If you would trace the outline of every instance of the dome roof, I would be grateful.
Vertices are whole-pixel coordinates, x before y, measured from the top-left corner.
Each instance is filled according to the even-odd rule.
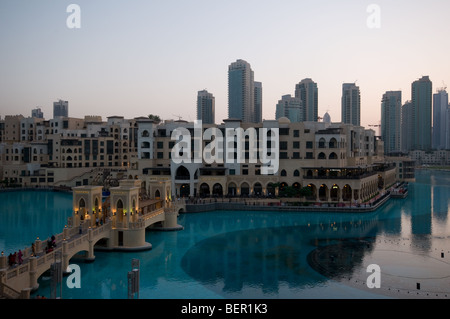
[[[278,120],[279,123],[285,123],[287,124],[292,122],[286,117],[280,117]]]

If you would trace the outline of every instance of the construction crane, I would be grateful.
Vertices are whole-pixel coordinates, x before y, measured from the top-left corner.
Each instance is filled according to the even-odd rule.
[[[178,117],[178,121],[181,121],[182,117],[183,116],[179,115],[172,114],[172,116]]]
[[[378,131],[379,135],[377,136],[381,136],[381,124],[379,121],[379,124],[370,124],[367,126],[372,127],[378,127]]]

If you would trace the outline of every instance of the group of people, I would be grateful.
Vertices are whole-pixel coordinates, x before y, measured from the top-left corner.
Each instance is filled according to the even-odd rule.
[[[21,250],[17,251],[19,252],[14,252],[14,254],[10,253],[8,257],[8,262],[10,267],[17,265],[17,264],[21,265],[23,262],[23,254]]]
[[[10,253],[8,257],[8,263],[10,267],[16,266],[17,265],[21,265],[23,262],[23,257],[24,257],[23,253],[19,248],[19,252]],[[53,251],[56,246],[56,239],[54,235],[52,235],[47,241],[47,245],[44,252],[48,253],[52,251]],[[32,250],[32,252],[31,256],[36,256],[36,247],[34,241],[31,246]]]
[[[56,246],[56,239],[54,235],[52,235],[50,239],[49,238],[47,242],[46,253],[47,253],[51,252]]]

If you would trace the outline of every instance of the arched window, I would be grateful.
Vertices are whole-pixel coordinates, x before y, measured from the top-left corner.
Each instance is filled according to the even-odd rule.
[[[208,184],[206,183],[202,183],[200,186],[200,196],[203,197],[208,197],[210,194],[210,188]]]
[[[325,148],[325,146],[326,142],[324,138],[320,138],[318,147],[321,148]]]
[[[300,174],[299,170],[295,170],[293,174],[294,177],[296,177],[300,176]]]
[[[188,169],[184,166],[180,166],[176,171],[176,179],[190,180],[190,174]]]
[[[235,183],[232,182],[228,184],[228,195],[231,196],[235,196],[237,193],[237,188]]]
[[[329,148],[337,148],[337,140],[335,138],[331,138],[329,144]]]
[[[215,185],[214,183],[213,190],[213,195],[222,196],[223,196],[223,192],[222,185],[218,183],[216,183]]]
[[[287,176],[287,174],[285,170],[284,169],[282,170],[281,171],[280,175],[283,176]]]
[[[321,152],[320,154],[319,152],[318,159],[326,159],[326,157],[325,153]]]
[[[262,195],[262,185],[259,183],[255,183],[253,187],[253,193],[257,196]]]
[[[250,192],[250,188],[248,183],[245,182],[241,184],[241,196],[248,196]]]
[[[338,159],[338,157],[336,153],[334,152],[333,152],[329,155],[329,159]]]

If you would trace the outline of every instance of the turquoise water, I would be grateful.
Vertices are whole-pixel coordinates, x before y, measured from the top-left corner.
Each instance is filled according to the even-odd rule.
[[[63,283],[62,297],[77,299],[127,299],[127,272],[131,270],[131,260],[137,257],[140,261],[140,299],[205,298],[371,298],[410,297],[417,281],[421,281],[422,289],[413,293],[422,296],[431,291],[441,298],[450,295],[450,250],[450,226],[448,218],[450,187],[450,172],[416,171],[416,183],[410,183],[408,199],[392,199],[375,213],[346,213],[240,212],[224,211],[179,215],[179,224],[184,225],[184,230],[176,232],[146,232],[146,240],[152,244],[152,250],[141,252],[95,252],[96,260],[92,263],[81,263],[81,288],[70,289]],[[57,219],[48,208],[46,217],[41,215],[32,222],[44,237],[51,232],[48,225],[65,224],[61,219],[65,212],[59,212]],[[375,263],[381,265],[381,289],[368,289],[364,282],[368,275],[366,266]],[[5,234],[14,239],[14,227],[21,229],[22,218],[16,217],[14,223],[9,223],[7,232],[3,228],[4,211],[2,212],[1,235],[2,241]],[[71,198],[64,194],[50,193],[60,199],[48,200],[52,207],[60,207],[66,200],[70,216]],[[50,295],[49,282],[41,279],[38,294]],[[41,200],[30,206],[46,205]],[[29,224],[27,232],[35,234]],[[13,243],[12,239],[1,243]],[[28,237],[23,243],[30,243]],[[24,213],[17,210],[18,216]]]
[[[30,247],[32,242],[38,237],[42,240],[47,238],[54,234],[61,233],[63,228],[67,223],[67,218],[72,215],[72,194],[37,190],[29,190],[31,191],[11,192],[0,192],[0,251],[4,251],[8,255],[26,247]]]

